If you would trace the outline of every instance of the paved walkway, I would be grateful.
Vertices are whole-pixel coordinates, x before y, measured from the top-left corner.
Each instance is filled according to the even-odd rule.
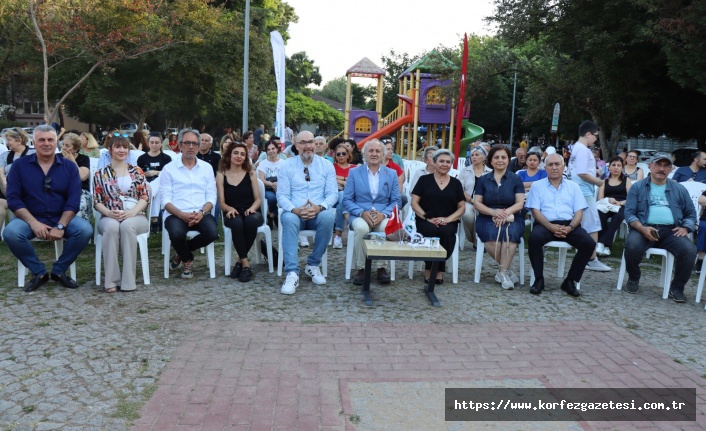
[[[558,322],[483,324],[378,324],[355,323],[321,324],[203,321],[190,327],[192,333],[179,348],[160,379],[160,387],[142,411],[142,417],[133,431],[177,429],[206,430],[369,430],[402,429],[406,430],[481,429],[487,424],[444,422],[444,385],[453,382],[469,387],[487,381],[534,382],[547,387],[595,388],[606,387],[701,387],[703,378],[625,330],[609,323],[589,322]],[[699,389],[698,422],[663,423],[597,422],[580,424],[586,429],[706,429],[706,390]],[[426,401],[415,396],[418,383],[442,383]],[[572,426],[548,422],[546,428]]]
[[[473,284],[470,266],[475,254],[470,246],[461,253],[460,283],[446,283],[436,289],[442,307],[432,308],[423,293],[420,272],[410,281],[406,276],[406,265],[397,264],[398,279],[386,288],[373,284],[374,306],[363,306],[359,287],[343,279],[345,250],[330,250],[328,285],[315,286],[304,276],[297,294],[287,297],[278,293],[283,279],[267,273],[264,265],[254,265],[255,279],[246,285],[223,276],[222,245],[216,248],[218,279],[208,279],[204,255],[197,256],[194,280],[162,279],[159,248],[151,248],[152,286],[138,286],[137,292],[106,295],[93,284],[93,249],[88,249],[79,261],[79,289],[71,291],[50,283],[29,296],[16,287],[16,262],[0,242],[0,348],[0,430],[117,430],[150,428],[195,430],[208,419],[216,422],[200,429],[262,429],[260,420],[270,427],[286,416],[292,420],[284,425],[304,430],[329,425],[337,429],[438,429],[442,406],[420,401],[450,381],[495,386],[529,386],[670,385],[701,387],[706,371],[706,347],[702,335],[706,311],[693,301],[697,277],[693,276],[686,290],[689,302],[681,305],[661,298],[657,264],[645,264],[642,288],[637,296],[614,290],[618,272],[586,274],[581,284],[583,296],[576,301],[559,290],[560,279],[547,275],[547,290],[539,297],[528,294],[528,285],[506,292],[492,280],[495,266],[485,257],[481,284]],[[630,424],[567,424],[582,427],[629,429]],[[546,272],[555,271],[555,254],[550,254]],[[538,423],[534,429],[552,429],[557,423]],[[617,269],[620,260],[612,257],[605,262]],[[44,254],[48,261],[54,250],[45,246]],[[183,425],[161,427],[161,420]]]

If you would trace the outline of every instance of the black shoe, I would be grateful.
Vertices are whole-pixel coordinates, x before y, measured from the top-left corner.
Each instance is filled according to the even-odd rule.
[[[541,294],[544,289],[545,286],[543,277],[535,280],[535,282],[531,287],[529,291],[532,294],[538,295]]]
[[[576,287],[576,285],[575,281],[571,280],[567,278],[568,279],[565,279],[561,286],[561,289],[571,296],[576,297],[582,296]]]
[[[238,262],[234,266],[231,271],[230,276],[233,279],[238,279],[240,276],[243,269],[242,264]]]
[[[639,280],[630,280],[630,278],[627,282],[626,289],[628,293],[635,294],[638,292],[639,288]]]
[[[694,270],[696,274],[700,274],[701,273],[701,269],[703,262],[703,260],[697,260]]]
[[[58,282],[67,288],[74,289],[78,288],[78,286],[77,282],[72,279],[64,273],[58,274],[51,273],[51,279]]]
[[[682,303],[686,302],[686,297],[683,292],[673,290],[669,290],[669,297],[673,299],[673,301],[678,303]]]
[[[356,273],[353,280],[354,285],[359,285],[359,286],[363,285],[365,277],[365,273],[364,269],[359,269]]]
[[[33,275],[29,282],[25,283],[24,292],[28,293],[37,290],[39,287],[47,282],[49,278],[49,273],[44,273],[43,275],[37,274]]]
[[[388,284],[391,282],[391,278],[386,269],[384,268],[378,268],[377,276],[377,280],[379,284]]]
[[[239,281],[244,283],[250,281],[252,274],[250,267],[243,267],[241,271],[239,277]]]

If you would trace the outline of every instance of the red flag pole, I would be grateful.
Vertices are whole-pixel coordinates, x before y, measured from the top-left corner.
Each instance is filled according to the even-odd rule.
[[[455,136],[454,153],[456,160],[458,160],[460,153],[460,145],[463,116],[463,112],[465,103],[465,92],[467,71],[468,55],[468,45],[467,36],[464,32],[464,43],[462,59],[462,66],[461,77],[460,92],[458,100],[457,111],[456,132]]]

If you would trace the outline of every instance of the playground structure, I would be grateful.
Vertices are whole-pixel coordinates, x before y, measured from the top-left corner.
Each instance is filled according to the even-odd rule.
[[[454,133],[464,133],[463,138],[460,142],[461,149],[482,137],[485,129],[464,119],[460,127],[454,123],[456,116],[452,101],[448,101],[443,90],[450,85],[450,81],[442,79],[438,73],[440,62],[446,70],[454,66],[435,51],[431,51],[409,67],[399,76],[398,107],[382,118],[382,105],[383,81],[386,72],[367,58],[363,58],[346,72],[347,81],[346,100],[351,101],[351,77],[377,78],[377,103],[375,111],[350,109],[350,102],[346,104],[345,115],[344,138],[355,139],[360,149],[368,140],[387,135],[396,135],[398,143],[397,150],[400,155],[413,160],[416,156],[420,125],[427,125],[428,137],[427,142],[434,143],[439,136],[442,141],[442,146],[453,151]],[[464,118],[468,117],[470,109],[467,105],[464,110]],[[438,131],[441,127],[440,137]]]

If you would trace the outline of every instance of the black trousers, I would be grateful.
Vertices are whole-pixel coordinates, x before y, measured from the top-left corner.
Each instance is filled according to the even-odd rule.
[[[223,222],[225,226],[231,229],[232,240],[237,253],[240,259],[247,259],[249,250],[251,249],[257,235],[257,228],[263,224],[262,214],[258,211],[247,216],[240,215],[230,218],[224,217]]]
[[[595,241],[591,237],[580,225],[565,238],[559,238],[555,236],[546,228],[539,223],[535,223],[529,239],[529,244],[528,249],[529,257],[536,279],[543,278],[544,260],[544,245],[552,241],[563,241],[568,243],[575,248],[577,251],[569,270],[567,278],[579,283],[586,266],[590,259],[596,245]],[[568,226],[570,221],[561,220],[557,221],[551,221],[552,224],[557,224]]]
[[[602,228],[597,241],[608,247],[612,246],[615,235],[624,219],[624,214],[625,208],[621,206],[618,213],[608,212],[609,213],[598,212]]]
[[[184,221],[173,215],[169,215],[166,219],[164,224],[169,236],[172,246],[182,261],[188,262],[194,259],[192,251],[207,246],[218,238],[218,232],[217,223],[215,217],[207,213],[197,225],[189,227]],[[186,235],[189,230],[197,230],[200,234],[187,241]]]
[[[417,232],[426,237],[438,237],[440,244],[446,251],[446,258],[448,259],[453,252],[455,245],[456,237],[455,237],[458,227],[458,222],[455,222],[444,225],[437,226],[429,221],[417,218],[416,221]],[[439,263],[438,272],[445,272],[445,261]],[[425,261],[425,270],[430,270],[432,263],[431,261]]]

